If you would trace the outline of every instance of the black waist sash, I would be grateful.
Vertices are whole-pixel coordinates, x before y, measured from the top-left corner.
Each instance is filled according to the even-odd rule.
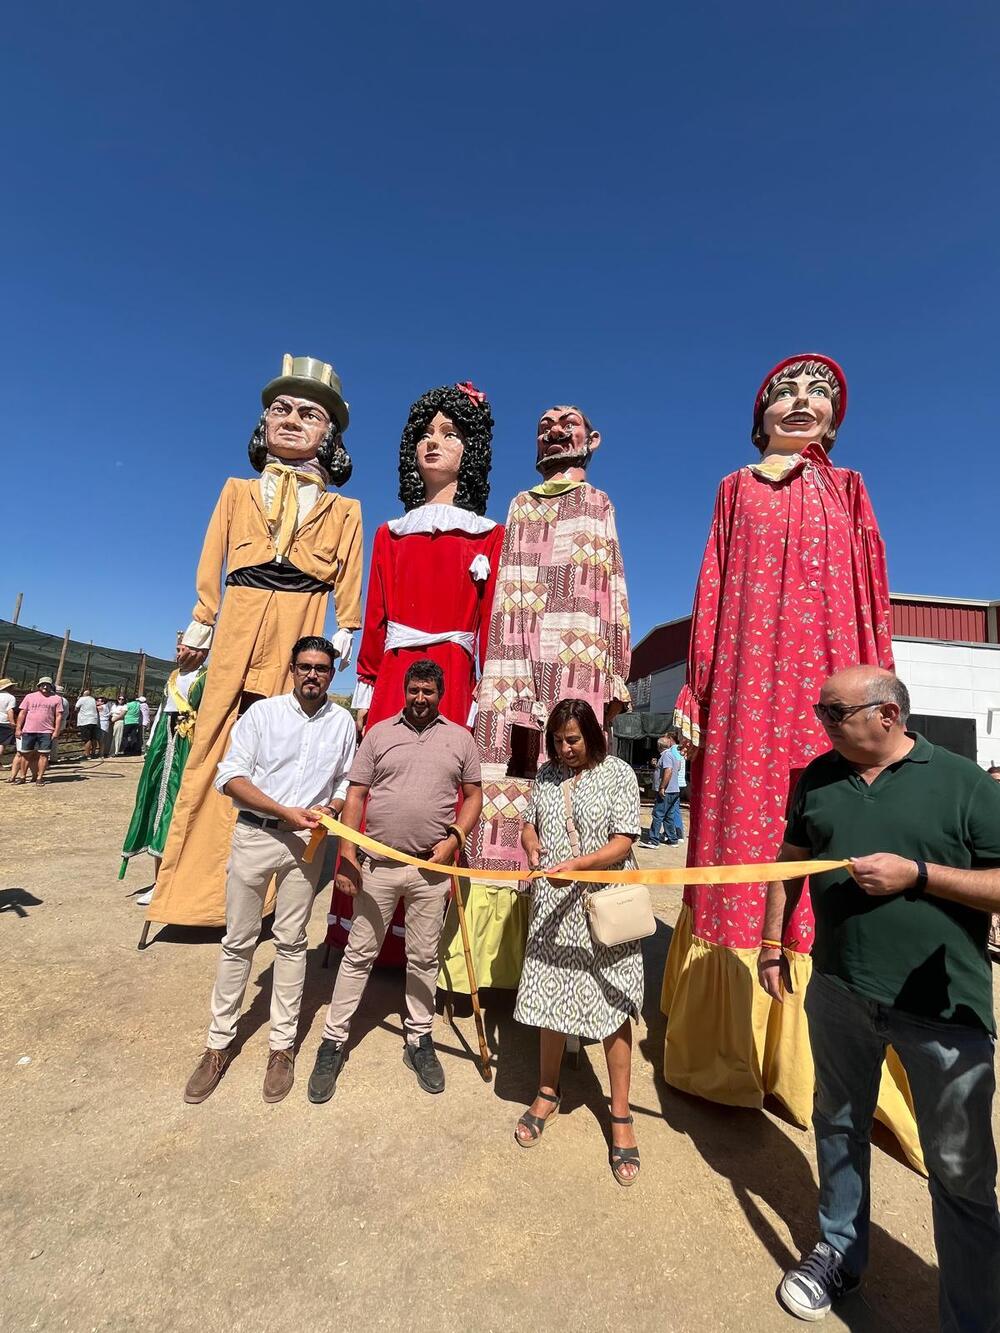
[[[226,579],[226,586],[237,586],[262,590],[270,592],[325,593],[330,591],[332,585],[328,585],[306,574],[287,561],[275,561],[260,565],[245,567],[229,573]]]

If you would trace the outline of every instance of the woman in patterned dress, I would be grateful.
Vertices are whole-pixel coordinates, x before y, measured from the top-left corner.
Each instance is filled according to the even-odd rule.
[[[525,958],[514,1013],[517,1021],[540,1028],[540,1075],[538,1095],[515,1127],[515,1141],[524,1148],[536,1146],[548,1118],[560,1107],[559,1075],[567,1033],[603,1041],[611,1086],[612,1171],[619,1184],[629,1187],[639,1175],[639,1158],[629,1106],[632,1041],[631,1021],[638,1019],[643,992],[642,956],[638,941],[608,948],[593,942],[584,912],[583,895],[590,888],[562,876],[571,871],[636,868],[631,846],[639,835],[640,794],[632,767],[607,754],[605,736],[590,704],[571,698],[558,703],[548,719],[545,738],[549,762],[539,770],[524,821],[522,843],[530,868],[548,867],[547,877],[532,882],[532,899]],[[567,816],[567,795],[572,813],[572,827]]]

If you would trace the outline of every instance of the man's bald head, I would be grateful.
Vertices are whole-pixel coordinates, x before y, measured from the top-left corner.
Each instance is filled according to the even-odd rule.
[[[821,689],[820,702],[827,704],[838,703],[845,706],[861,704],[891,703],[896,705],[899,711],[899,722],[905,726],[910,710],[910,701],[907,688],[895,673],[874,665],[855,665],[835,673],[828,678]]]

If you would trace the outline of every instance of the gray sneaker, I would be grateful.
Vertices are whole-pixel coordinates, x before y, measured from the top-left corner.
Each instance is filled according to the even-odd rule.
[[[843,1256],[825,1242],[819,1242],[797,1267],[786,1273],[778,1291],[781,1302],[790,1313],[805,1321],[818,1321],[826,1316],[834,1301],[857,1290],[861,1284],[861,1278],[845,1269]]]
[[[404,1048],[403,1063],[413,1070],[422,1089],[430,1094],[443,1092],[445,1084],[444,1071],[436,1054],[430,1034],[424,1034],[416,1045],[406,1043]]]

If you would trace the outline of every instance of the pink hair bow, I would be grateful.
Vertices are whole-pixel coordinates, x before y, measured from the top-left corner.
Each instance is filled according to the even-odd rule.
[[[477,389],[471,381],[455,384],[456,389],[466,394],[472,402],[481,405],[486,404],[486,397],[485,393]]]

